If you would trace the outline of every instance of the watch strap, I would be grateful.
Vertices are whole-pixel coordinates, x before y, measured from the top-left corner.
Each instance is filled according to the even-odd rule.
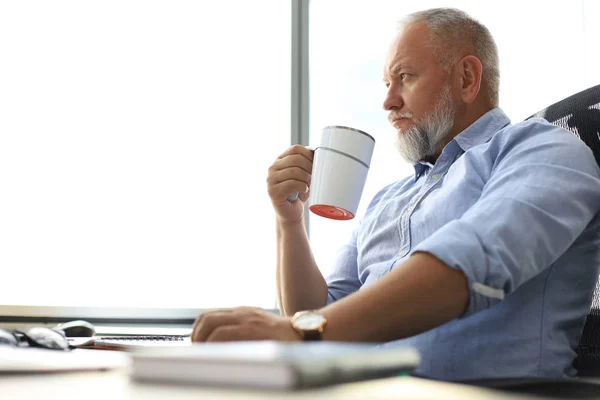
[[[308,331],[303,331],[303,340],[306,341],[319,341],[322,339],[321,334],[321,332],[314,330],[306,330]]]

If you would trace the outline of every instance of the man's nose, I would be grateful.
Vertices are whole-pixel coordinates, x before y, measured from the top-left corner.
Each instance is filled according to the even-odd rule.
[[[394,86],[395,85],[391,85],[388,90],[386,97],[383,103],[383,109],[387,111],[403,109],[402,108],[404,105],[403,99]]]

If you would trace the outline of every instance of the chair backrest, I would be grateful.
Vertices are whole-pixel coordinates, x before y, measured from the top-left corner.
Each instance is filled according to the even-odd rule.
[[[581,139],[591,148],[598,163],[600,166],[600,84],[564,99],[529,117],[541,117],[555,124],[571,131]],[[577,350],[577,356],[573,364],[578,371],[580,376],[600,376],[600,280],[597,280],[592,303]]]
[[[593,152],[597,162],[600,166],[600,85],[597,85],[562,100],[538,112],[526,119],[537,117],[541,117],[556,125],[560,126],[571,131],[588,145]]]

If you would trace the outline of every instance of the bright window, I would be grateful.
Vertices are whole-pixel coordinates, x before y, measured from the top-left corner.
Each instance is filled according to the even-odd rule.
[[[275,303],[275,253],[274,216],[266,190],[267,167],[290,143],[290,2],[281,0],[177,1],[106,0],[99,2],[37,0],[0,3],[0,227],[1,305],[26,305],[211,308],[244,304],[273,308]]]
[[[389,45],[396,35],[397,21],[403,16],[414,11],[435,7],[455,7],[465,11],[488,27],[495,39],[499,49],[501,81],[500,94],[500,105],[514,123],[561,99],[582,90],[600,83],[600,59],[598,55],[600,4],[595,0],[577,1],[568,0],[556,1],[540,0],[500,2],[476,1],[436,1],[426,0],[415,2],[392,0],[351,1],[345,0],[320,0],[310,2],[310,142],[313,147],[318,145],[322,127],[329,125],[346,125],[366,131],[376,138],[376,144],[370,171],[356,220],[342,222],[328,220],[311,214],[310,221],[311,244],[318,264],[325,275],[330,271],[336,251],[348,238],[372,197],[384,186],[413,172],[413,168],[401,159],[394,144],[395,131],[388,123],[382,105],[386,92],[382,78],[384,59]]]

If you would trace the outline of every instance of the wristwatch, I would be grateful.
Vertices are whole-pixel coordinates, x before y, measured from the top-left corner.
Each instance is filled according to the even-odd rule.
[[[300,335],[304,341],[317,341],[321,340],[321,335],[328,320],[322,315],[315,311],[300,311],[295,313],[290,322],[292,326]]]

